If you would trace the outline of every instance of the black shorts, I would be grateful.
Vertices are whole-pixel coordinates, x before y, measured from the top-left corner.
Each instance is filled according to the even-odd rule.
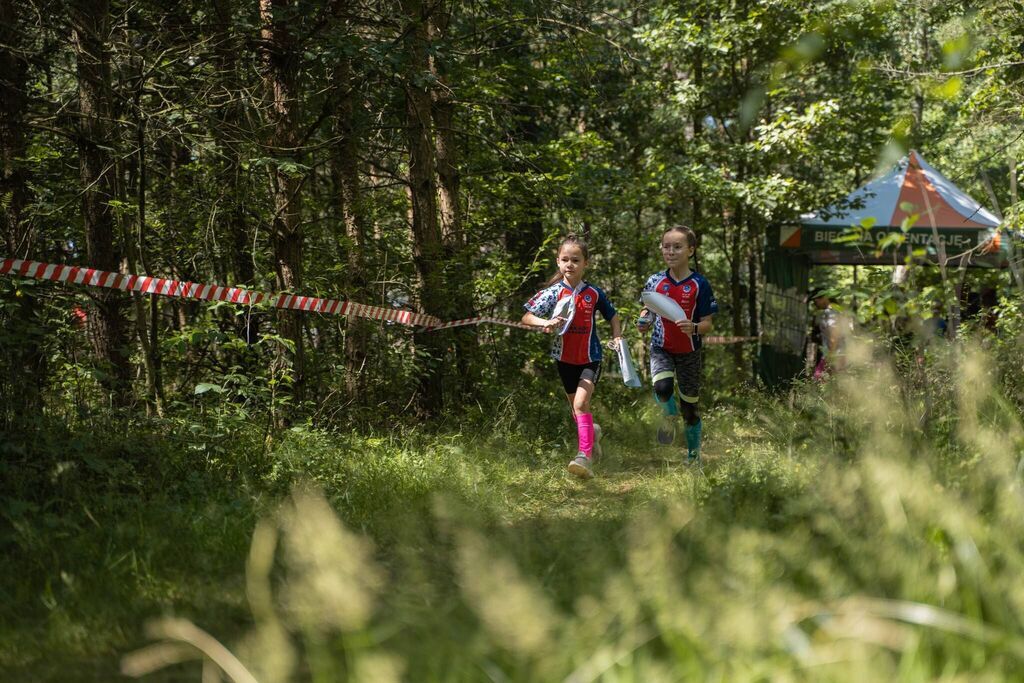
[[[653,382],[675,377],[678,385],[681,398],[688,403],[696,403],[698,399],[702,375],[702,348],[694,352],[675,354],[667,352],[660,348],[652,348],[650,352],[650,368]]]
[[[584,380],[588,380],[596,386],[600,375],[601,365],[601,361],[597,361],[581,365],[572,364],[556,361],[557,369],[565,390],[566,394],[575,394],[580,381]]]

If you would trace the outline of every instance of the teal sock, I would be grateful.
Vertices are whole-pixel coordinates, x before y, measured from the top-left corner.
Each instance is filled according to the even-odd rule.
[[[694,425],[686,425],[685,432],[688,454],[688,458],[695,459],[700,457],[700,452],[702,433],[702,421],[698,420]]]
[[[665,416],[675,416],[679,415],[679,411],[675,396],[671,396],[668,401],[662,401],[655,392],[655,397],[656,401],[661,408]]]

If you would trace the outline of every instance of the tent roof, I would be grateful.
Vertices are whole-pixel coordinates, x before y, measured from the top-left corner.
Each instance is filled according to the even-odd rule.
[[[851,193],[841,202],[800,217],[804,226],[821,226],[844,228],[861,224],[865,219],[874,218],[874,228],[899,228],[907,215],[921,213],[915,228],[931,228],[933,216],[937,229],[990,229],[998,226],[999,219],[924,161],[917,152],[911,150],[892,170]]]

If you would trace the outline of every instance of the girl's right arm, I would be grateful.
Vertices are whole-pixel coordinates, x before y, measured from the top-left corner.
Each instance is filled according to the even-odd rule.
[[[524,307],[526,311],[521,319],[524,324],[542,329],[546,333],[552,332],[556,325],[560,325],[565,319],[564,317],[546,318],[554,313],[558,297],[556,288],[548,287],[536,293]]]
[[[565,321],[565,318],[560,316],[549,320],[538,316],[530,312],[525,312],[521,319],[522,323],[535,327],[541,328],[546,333],[552,332],[555,327]]]
[[[637,330],[642,334],[650,330],[654,323],[655,317],[653,313],[644,306],[641,310],[636,322]],[[656,291],[655,288],[661,277],[661,273],[657,273],[650,276],[645,283],[641,291],[640,302],[642,304],[642,293]]]

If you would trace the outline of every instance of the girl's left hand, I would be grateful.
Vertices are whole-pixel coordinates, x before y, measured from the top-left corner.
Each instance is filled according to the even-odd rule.
[[[697,333],[697,324],[690,320],[680,320],[675,322],[680,331],[686,334],[692,335]]]
[[[623,342],[622,336],[612,338],[607,344],[607,347],[611,350],[617,351]]]
[[[543,322],[540,328],[545,334],[553,334],[557,328],[565,322],[566,318],[561,316],[558,316]]]

